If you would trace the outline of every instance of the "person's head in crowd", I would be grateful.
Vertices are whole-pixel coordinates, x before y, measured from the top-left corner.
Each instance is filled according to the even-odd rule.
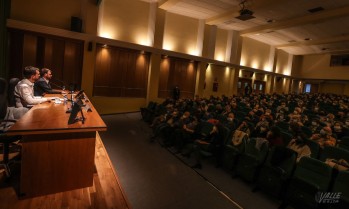
[[[311,126],[314,127],[318,127],[319,125],[319,120],[317,119],[313,119],[311,123]]]
[[[299,135],[301,133],[301,129],[300,125],[296,122],[291,122],[289,126],[289,131],[294,135]]]
[[[229,122],[233,121],[235,117],[234,113],[230,112],[227,117],[227,119]]]
[[[343,125],[344,126],[348,128],[349,128],[349,118],[346,118]]]
[[[35,81],[37,81],[40,77],[40,73],[38,68],[32,66],[28,66],[24,68],[23,74],[24,78],[28,79],[30,82],[35,83]]]
[[[185,119],[190,117],[190,112],[189,111],[185,111],[183,114],[182,118]]]
[[[303,146],[306,145],[306,139],[307,139],[305,134],[301,133],[302,134],[298,134],[295,138],[295,144],[299,146]]]
[[[330,127],[328,126],[323,127],[320,131],[320,134],[321,136],[326,138],[327,137],[331,136],[332,135],[332,131]]]
[[[271,109],[266,109],[265,114],[267,116],[271,116],[272,114],[272,113]]]
[[[259,129],[260,129],[260,132],[261,134],[266,133],[269,131],[269,127],[265,124],[262,124]]]
[[[334,123],[333,130],[333,132],[337,134],[338,137],[338,134],[342,133],[342,126],[343,126],[341,122],[337,121]]]
[[[281,137],[281,132],[280,128],[276,127],[278,126],[273,126],[273,128],[272,126],[268,132],[267,137],[268,138],[276,138]]]

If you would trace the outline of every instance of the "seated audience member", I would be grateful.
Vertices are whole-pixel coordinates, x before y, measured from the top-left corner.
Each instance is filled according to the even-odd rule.
[[[234,112],[233,114],[232,112],[228,114],[225,125],[232,131],[235,131],[238,127],[239,123],[237,119],[235,117]]]
[[[279,112],[280,112],[281,108],[282,109],[286,112],[289,110],[287,106],[286,107],[286,102],[282,102],[280,106],[277,107],[276,111]]]
[[[319,121],[320,120],[314,119],[313,119],[309,128],[310,128],[313,134],[316,134],[314,133],[318,134],[322,128],[322,126],[320,126]]]
[[[209,135],[204,139],[196,140],[193,149],[195,155],[195,159],[196,163],[192,168],[197,168],[201,169],[202,168],[201,159],[201,151],[206,151],[212,153],[216,158],[216,167],[220,166],[223,150],[224,141],[223,134],[224,130],[223,129],[223,125],[219,123],[215,124],[217,125],[214,125]]]
[[[337,139],[339,139],[345,136],[345,132],[343,130],[343,126],[341,122],[337,121],[334,124],[332,131],[333,130],[333,132],[332,132],[334,137]]]
[[[311,151],[308,145],[306,145],[306,140],[304,134],[299,134],[297,137],[291,140],[287,147],[297,152],[297,163],[303,157],[310,157],[311,155]]]
[[[273,126],[268,132],[266,138],[269,143],[269,146],[270,148],[274,146],[282,146],[284,144],[281,136],[281,132],[279,128],[275,126]]]
[[[294,112],[290,114],[289,113],[290,122],[294,122],[298,123],[302,121],[301,120],[300,108],[295,108]]]
[[[37,96],[42,96],[47,93],[48,94],[59,94],[63,92],[61,91],[52,89],[50,83],[49,83],[52,77],[52,72],[51,70],[46,68],[42,68],[40,72],[40,77],[36,82],[35,80],[34,89],[34,95]]]
[[[326,126],[321,129],[319,134],[313,134],[311,138],[311,140],[313,140],[317,142],[320,146],[322,148],[324,148],[324,146],[335,146],[336,142],[336,140],[335,138],[330,135],[332,135],[332,131],[330,127]]]
[[[30,66],[26,66],[23,72],[24,79],[21,80],[16,86],[14,92],[16,100],[16,107],[29,107],[29,105],[33,105],[38,104],[48,101],[49,101],[49,98],[38,98],[34,97],[34,89],[33,89],[35,81],[37,81],[39,78],[40,73],[38,68]]]
[[[276,118],[275,122],[287,122],[289,119],[286,113],[286,110],[284,109],[280,109],[280,111],[276,114]]]

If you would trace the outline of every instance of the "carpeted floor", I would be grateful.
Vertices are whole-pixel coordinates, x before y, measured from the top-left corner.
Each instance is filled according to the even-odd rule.
[[[251,192],[252,186],[238,178],[232,179],[230,175],[225,171],[221,169],[215,168],[214,163],[210,162],[209,159],[203,161],[203,169],[195,170],[189,167],[194,163],[192,158],[188,159],[174,154],[169,150],[161,147],[159,143],[149,143],[149,139],[151,135],[151,130],[147,124],[141,120],[141,116],[139,112],[133,113],[101,116],[109,128],[107,132],[100,132],[101,137],[115,168],[128,199],[133,209],[228,209],[240,208],[253,209],[257,208],[262,209],[276,209],[280,203],[278,200],[272,199],[261,192]]]

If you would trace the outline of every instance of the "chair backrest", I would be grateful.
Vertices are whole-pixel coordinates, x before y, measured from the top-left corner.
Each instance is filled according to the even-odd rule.
[[[0,78],[0,119],[1,119],[5,118],[7,111],[7,88],[8,90],[7,82],[4,78]]]
[[[339,147],[326,146],[322,152],[321,153],[319,159],[324,162],[327,160],[325,159],[334,159],[338,160],[343,159],[349,162],[349,151],[346,150]]]
[[[339,171],[337,176],[334,182],[334,185],[332,189],[332,192],[341,192],[341,198],[343,198],[343,197],[348,200],[349,200],[349,186],[348,188],[349,182],[349,171]]]
[[[293,136],[292,135],[292,134],[286,131],[284,131],[282,130],[280,134],[281,134],[282,140],[284,145],[287,146],[290,142],[291,141]]]
[[[16,102],[15,100],[14,91],[15,87],[18,83],[20,80],[17,78],[11,78],[9,82],[8,89],[8,107],[15,107]]]
[[[330,166],[323,162],[319,160],[312,158],[306,157],[302,157],[297,165],[294,175],[294,178],[297,178],[309,183],[312,185],[317,185],[320,191],[327,191],[329,188],[332,176],[332,169]]]
[[[338,142],[338,147],[339,147],[341,148],[349,151],[349,137],[347,136],[341,138],[339,144]]]
[[[284,175],[288,176],[292,176],[291,175],[296,165],[297,156],[297,152],[293,150],[283,146],[273,146],[267,157],[266,164],[267,165],[269,166],[281,168],[285,173]]]
[[[261,139],[255,138],[249,138],[246,142],[244,153],[251,156],[255,156],[255,157],[261,164],[266,159],[268,152],[269,148],[268,143],[263,143],[257,148],[259,142],[256,141]]]
[[[320,151],[320,145],[316,142],[312,140],[308,139],[305,140],[307,146],[310,148],[311,152],[311,157],[317,159],[319,155]]]
[[[306,136],[306,137],[310,138],[312,135],[313,134],[311,129],[310,128],[305,126],[301,126],[302,133],[303,132]]]

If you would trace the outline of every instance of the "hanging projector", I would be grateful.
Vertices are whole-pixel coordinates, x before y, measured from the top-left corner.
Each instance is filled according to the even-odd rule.
[[[253,15],[253,11],[246,9],[245,10],[244,8],[239,11],[240,12],[240,16],[237,16],[236,18],[241,20],[244,21],[255,18]]]

